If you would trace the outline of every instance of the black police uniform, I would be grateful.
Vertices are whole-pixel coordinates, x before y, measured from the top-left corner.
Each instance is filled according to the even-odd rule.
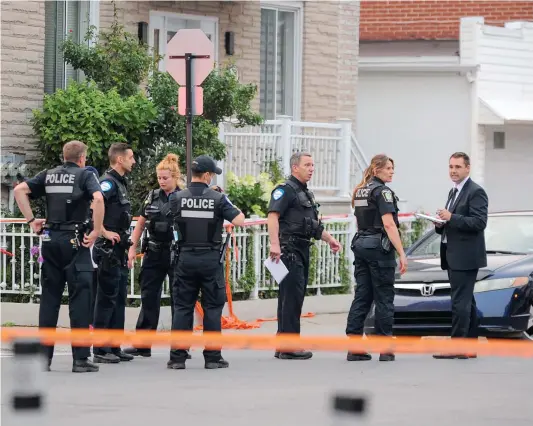
[[[318,217],[318,208],[313,195],[308,189],[306,184],[302,183],[292,175],[288,180],[275,188],[272,193],[268,211],[279,213],[279,236],[281,252],[281,259],[289,271],[288,275],[279,283],[278,306],[277,310],[278,324],[278,334],[289,333],[300,334],[300,318],[308,282],[311,239],[320,240],[324,228]],[[276,352],[275,356],[284,359],[310,359],[313,353],[306,351],[298,351],[296,352]]]
[[[92,273],[93,269],[89,248],[82,247],[83,235],[89,231],[88,217],[93,194],[101,189],[97,179],[91,172],[81,168],[74,163],[68,162],[56,168],[43,171],[26,182],[31,192],[31,199],[46,196],[47,214],[42,244],[42,293],[40,299],[39,328],[56,328],[65,282],[67,282],[69,301],[69,312],[72,329],[89,329]],[[73,372],[98,371],[98,367],[87,360],[90,355],[90,347],[72,346],[73,361]],[[45,346],[50,365],[54,351],[54,345]]]
[[[95,329],[116,329],[123,330],[125,323],[125,311],[129,273],[127,265],[127,254],[130,243],[129,239],[132,216],[130,202],[128,198],[127,185],[126,179],[113,169],[109,169],[100,179],[101,187],[105,201],[104,228],[108,231],[116,232],[120,237],[120,241],[113,244],[110,240],[100,237],[95,243],[93,250],[93,258],[98,267],[98,282],[93,325]],[[130,360],[134,357],[121,351],[120,345],[115,347],[93,347],[94,362],[113,363]]]
[[[149,233],[148,238],[143,237],[141,248],[144,256],[139,277],[141,293],[141,308],[136,326],[136,330],[157,330],[159,321],[161,296],[163,283],[168,274],[170,281],[171,312],[173,317],[174,307],[172,300],[172,286],[174,279],[175,256],[171,254],[173,250],[172,243],[174,239],[173,232],[173,219],[170,211],[169,196],[161,189],[154,189],[148,194],[140,215],[146,219],[145,231]],[[151,356],[151,348],[127,348],[124,352],[138,356]],[[181,190],[177,188],[175,192]]]
[[[222,239],[224,219],[231,222],[241,213],[229,200],[227,196],[209,188],[207,184],[192,182],[188,189],[172,194],[170,201],[178,234],[179,257],[177,261],[173,291],[174,303],[174,311],[172,330],[192,330],[195,303],[196,303],[201,288],[201,302],[204,312],[203,327],[206,332],[221,332],[221,317],[226,298],[224,271],[224,266],[221,260],[225,248]],[[221,350],[205,348],[203,352],[206,368],[220,368],[227,367],[228,363],[222,359]],[[170,352],[169,368],[180,369],[185,368],[185,361],[188,355],[186,349],[175,349]]]
[[[358,230],[352,242],[352,250],[354,254],[354,275],[357,284],[353,301],[348,315],[346,335],[362,335],[365,320],[374,300],[375,303],[375,333],[379,335],[388,336],[392,335],[394,315],[394,288],[396,261],[394,248],[389,240],[383,225],[382,218],[384,214],[391,213],[399,230],[397,198],[393,191],[389,188],[378,177],[373,177],[367,185],[358,189],[356,193],[354,213],[356,217]],[[348,360],[363,360],[370,359],[370,354],[348,354]],[[382,360],[386,360],[387,355],[382,355]]]

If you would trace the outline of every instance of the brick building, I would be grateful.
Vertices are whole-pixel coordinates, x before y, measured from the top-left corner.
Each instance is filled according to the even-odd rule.
[[[340,117],[355,120],[355,109],[359,24],[359,2],[331,1],[315,2],[211,1],[120,1],[116,3],[119,21],[125,25],[127,31],[138,34],[140,23],[145,23],[145,35],[150,45],[159,49],[159,53],[165,53],[166,43],[180,28],[201,28],[214,41],[216,61],[222,62],[229,58],[225,48],[225,35],[229,32],[234,34],[234,56],[242,82],[253,82],[258,85],[260,94],[255,101],[255,107],[268,119],[281,115],[289,115],[298,120],[328,122]],[[2,114],[1,125],[3,154],[21,154],[31,158],[34,138],[30,122],[32,109],[41,107],[43,95],[65,86],[68,80],[82,78],[79,73],[64,63],[58,45],[69,33],[81,41],[89,24],[107,29],[113,18],[113,7],[111,1],[50,1],[38,0],[34,1],[1,1],[2,45],[1,57],[2,69]]]
[[[533,1],[523,1],[447,0],[424,0],[368,1],[364,0],[361,5],[361,12],[360,37],[361,41],[433,40],[459,40],[459,21],[461,17],[470,16],[483,16],[487,25],[503,26],[505,22],[533,20]]]

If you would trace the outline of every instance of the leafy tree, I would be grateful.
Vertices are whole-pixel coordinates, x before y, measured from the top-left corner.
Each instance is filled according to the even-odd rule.
[[[125,31],[124,26],[119,24],[115,2],[113,2],[114,10],[114,18],[109,31],[100,31],[97,35],[95,26],[90,26],[85,36],[85,43],[79,44],[71,38],[66,39],[62,47],[65,60],[76,69],[82,70],[87,79],[95,81],[99,89],[105,92],[115,89],[121,96],[126,97],[133,96],[139,92],[139,87],[147,77],[160,57],[152,57],[148,46],[139,42],[138,37]],[[88,40],[95,40],[94,45],[88,46]]]

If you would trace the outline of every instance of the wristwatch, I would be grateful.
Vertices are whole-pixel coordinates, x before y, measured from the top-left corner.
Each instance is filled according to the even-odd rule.
[[[33,217],[33,218],[27,221],[26,223],[28,224],[32,223],[35,219],[35,217]]]

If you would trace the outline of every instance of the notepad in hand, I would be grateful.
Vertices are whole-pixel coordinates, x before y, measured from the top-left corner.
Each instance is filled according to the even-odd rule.
[[[435,223],[439,223],[441,224],[446,223],[446,221],[436,217],[434,217],[419,213],[415,213],[415,217],[425,219]]]
[[[268,269],[270,273],[278,284],[282,281],[289,272],[287,268],[281,260],[277,263],[272,260],[269,256],[264,262],[264,266]]]

